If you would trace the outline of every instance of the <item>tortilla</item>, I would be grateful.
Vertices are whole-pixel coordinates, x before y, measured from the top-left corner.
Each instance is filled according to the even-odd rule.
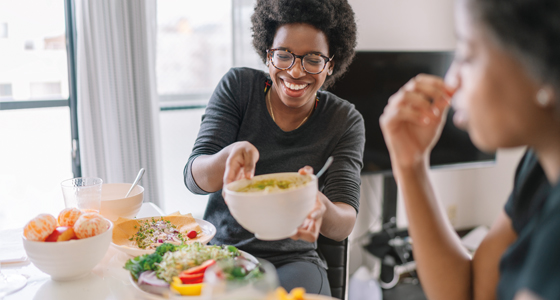
[[[138,230],[137,228],[141,226],[139,221],[143,221],[147,220],[150,221],[153,219],[157,221],[163,218],[163,220],[168,221],[175,225],[180,232],[185,234],[192,230],[196,231],[198,234],[196,238],[187,240],[187,243],[191,243],[197,241],[204,236],[202,229],[191,214],[181,215],[178,211],[167,216],[159,217],[152,217],[137,219],[131,219],[119,217],[114,223],[113,235],[112,239],[114,244],[134,248],[140,249],[134,240],[129,240]]]

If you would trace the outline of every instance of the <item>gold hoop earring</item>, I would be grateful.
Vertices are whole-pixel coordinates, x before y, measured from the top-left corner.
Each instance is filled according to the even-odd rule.
[[[536,99],[539,106],[544,107],[546,107],[550,105],[551,99],[550,95],[546,89],[544,88],[540,88],[542,89],[539,89],[536,95]]]

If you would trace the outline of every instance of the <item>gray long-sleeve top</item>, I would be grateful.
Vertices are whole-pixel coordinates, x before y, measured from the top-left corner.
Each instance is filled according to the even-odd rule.
[[[296,172],[305,165],[311,165],[317,172],[331,155],[335,158],[333,163],[326,173],[319,179],[319,188],[331,202],[346,202],[358,211],[360,190],[360,173],[365,141],[365,132],[363,118],[351,103],[325,91],[318,91],[319,101],[314,112],[305,123],[293,131],[285,132],[277,126],[268,113],[264,90],[269,75],[261,71],[247,68],[233,68],[224,76],[212,95],[202,119],[201,127],[191,155],[184,170],[185,184],[190,191],[197,194],[209,194],[197,185],[192,175],[192,163],[198,156],[215,154],[227,146],[238,141],[248,141],[258,149],[260,158],[256,165],[255,175],[279,172]],[[233,245],[258,257],[266,259],[276,265],[299,260],[309,261],[327,268],[316,252],[316,243],[288,239],[277,241],[262,241],[240,226],[230,213],[222,197],[221,190],[210,194],[204,218],[216,226],[217,232],[211,243]]]

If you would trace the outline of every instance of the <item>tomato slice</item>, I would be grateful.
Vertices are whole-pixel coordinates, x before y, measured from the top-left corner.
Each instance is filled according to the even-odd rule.
[[[180,273],[178,277],[182,282],[184,284],[200,283],[202,282],[204,277],[204,273],[192,274],[186,274],[185,271],[184,271]]]
[[[200,265],[195,267],[190,268],[182,272],[182,274],[193,274],[204,273],[207,268],[216,263],[216,261],[212,259],[211,259],[204,262]]]

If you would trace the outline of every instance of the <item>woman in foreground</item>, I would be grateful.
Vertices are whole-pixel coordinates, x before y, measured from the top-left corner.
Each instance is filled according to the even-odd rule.
[[[458,0],[456,8],[456,29],[458,41],[455,59],[444,81],[434,76],[420,75],[411,80],[391,97],[380,122],[391,156],[393,170],[404,199],[409,221],[409,231],[414,242],[414,254],[423,288],[429,299],[560,299],[560,134],[560,2],[556,0]],[[504,208],[472,258],[461,245],[460,241],[435,198],[428,174],[430,152],[439,136],[451,98],[455,109],[454,123],[466,129],[475,145],[482,150],[491,152],[501,148],[527,146],[527,151],[517,169],[513,191]]]
[[[356,26],[352,9],[346,0],[307,0],[303,1],[281,0],[259,0],[256,5],[253,17],[253,45],[268,67],[268,73],[248,68],[233,68],[225,75],[209,101],[193,151],[185,168],[185,183],[192,192],[202,194],[211,193],[204,217],[218,228],[212,243],[233,245],[258,257],[266,259],[276,266],[281,285],[288,290],[303,286],[309,293],[330,294],[325,264],[316,252],[316,243],[319,233],[334,240],[343,240],[349,235],[355,223],[359,200],[363,148],[365,143],[363,119],[354,106],[330,93],[319,89],[330,85],[343,74],[353,58],[356,41]],[[221,192],[222,186],[236,180],[262,174],[281,172],[295,172],[307,165],[319,169],[330,155],[334,157],[334,162],[325,175],[319,179],[319,192],[315,207],[293,238],[276,241],[261,241],[238,224],[229,211]],[[299,172],[313,172],[309,167]]]

